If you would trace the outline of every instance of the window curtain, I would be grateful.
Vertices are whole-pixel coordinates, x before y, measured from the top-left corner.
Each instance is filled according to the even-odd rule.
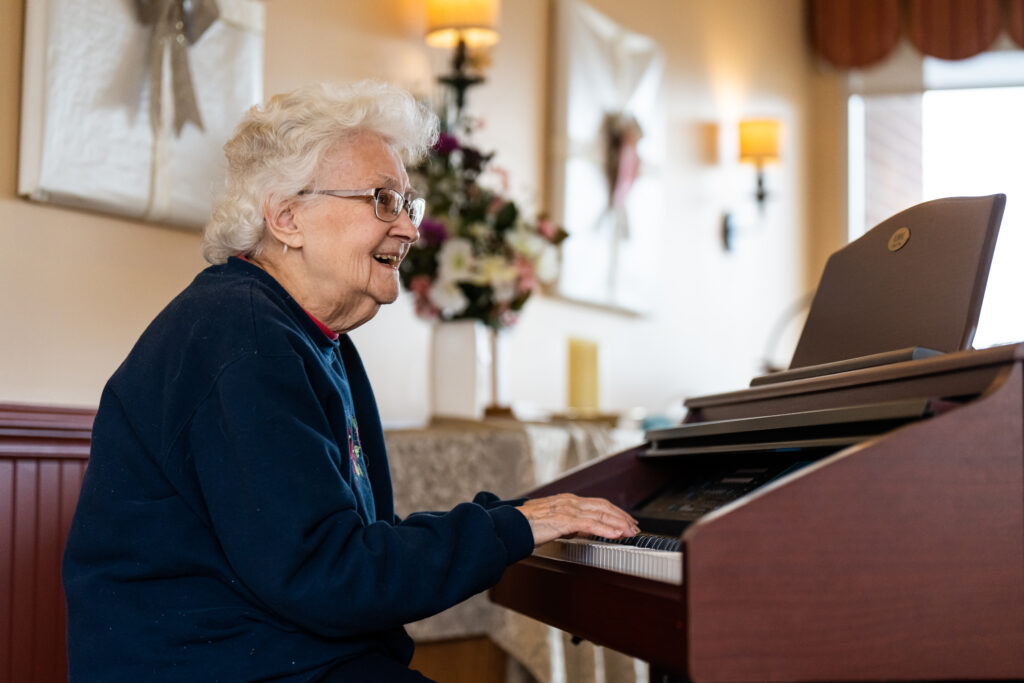
[[[949,60],[964,59],[979,54],[992,46],[1000,32],[1005,30],[1018,46],[1024,47],[1024,0],[813,0],[809,4],[813,48],[826,60],[839,68],[861,68],[877,63],[890,54],[904,34],[921,54]]]

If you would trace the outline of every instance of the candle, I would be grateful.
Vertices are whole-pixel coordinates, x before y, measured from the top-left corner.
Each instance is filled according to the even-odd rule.
[[[599,406],[598,361],[598,346],[595,342],[571,337],[568,342],[568,406],[570,410],[582,413],[597,413]]]

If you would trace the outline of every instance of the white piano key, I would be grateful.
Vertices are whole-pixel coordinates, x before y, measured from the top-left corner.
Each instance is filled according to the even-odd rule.
[[[598,568],[678,585],[682,585],[682,552],[645,549],[632,546],[605,543],[584,539],[560,539],[543,545],[535,549],[534,555]]]

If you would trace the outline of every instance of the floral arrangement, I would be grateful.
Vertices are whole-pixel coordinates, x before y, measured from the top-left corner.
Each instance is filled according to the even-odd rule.
[[[494,153],[484,153],[448,132],[444,132],[420,164],[410,170],[414,183],[427,200],[426,214],[420,226],[420,238],[413,246],[400,267],[401,283],[414,294],[417,316],[430,320],[478,320],[496,330],[512,326],[516,321],[518,312],[533,293],[556,278],[559,270],[558,245],[569,235],[544,216],[533,222],[524,220],[516,204],[482,183],[488,175],[501,178],[500,172],[487,169]]]

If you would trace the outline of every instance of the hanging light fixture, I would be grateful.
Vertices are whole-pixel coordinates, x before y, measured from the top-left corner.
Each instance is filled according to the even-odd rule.
[[[498,42],[497,21],[500,8],[500,0],[427,0],[427,31],[425,39],[428,46],[453,50],[451,73],[439,77],[438,81],[453,89],[457,119],[465,104],[465,93],[468,88],[483,82],[483,76],[467,73],[467,50],[490,47]]]

